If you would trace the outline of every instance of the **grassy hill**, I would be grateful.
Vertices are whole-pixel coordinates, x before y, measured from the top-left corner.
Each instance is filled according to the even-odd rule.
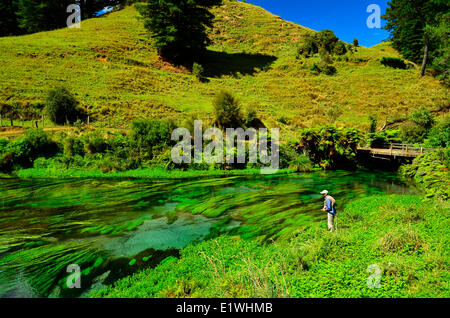
[[[435,110],[449,101],[448,90],[430,76],[420,78],[417,69],[401,70],[386,68],[378,62],[382,56],[399,56],[386,42],[371,48],[360,47],[347,61],[334,62],[338,72],[335,76],[315,75],[308,69],[314,58],[303,64],[296,57],[296,50],[306,34],[314,31],[286,21],[256,6],[240,2],[226,0],[222,7],[213,9],[217,19],[209,37],[213,40],[204,65],[209,80],[201,83],[184,67],[175,67],[159,59],[137,11],[132,7],[99,18],[83,21],[81,29],[63,29],[17,37],[0,38],[0,102],[18,101],[23,103],[42,101],[48,89],[61,84],[69,88],[94,117],[97,123],[115,127],[126,127],[131,119],[142,117],[171,117],[181,122],[189,114],[203,119],[212,118],[212,98],[222,88],[232,90],[240,99],[244,108],[251,107],[257,110],[261,119],[269,126],[281,127],[283,131],[335,121],[364,128],[368,126],[368,114],[378,114],[381,122],[404,117],[415,108],[424,106]]]

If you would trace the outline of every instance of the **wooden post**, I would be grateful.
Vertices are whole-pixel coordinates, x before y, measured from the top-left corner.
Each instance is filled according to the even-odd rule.
[[[421,148],[421,154],[423,154],[423,145]]]
[[[392,155],[393,149],[393,145],[391,142],[390,149],[390,155]]]
[[[88,116],[87,121],[87,126],[91,125],[90,124],[90,116]]]

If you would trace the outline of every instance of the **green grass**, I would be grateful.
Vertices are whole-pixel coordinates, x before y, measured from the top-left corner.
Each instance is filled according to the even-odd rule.
[[[259,7],[241,2],[225,0],[223,6],[212,10],[217,17],[209,36],[213,41],[204,66],[209,82],[199,82],[186,68],[173,66],[160,60],[151,45],[151,40],[136,10],[132,7],[97,18],[84,21],[80,29],[63,29],[23,36],[0,38],[0,63],[2,70],[0,81],[0,101],[30,102],[43,101],[47,90],[55,86],[64,85],[69,88],[84,107],[93,115],[92,122],[113,127],[126,128],[130,120],[140,117],[157,117],[172,118],[181,123],[187,114],[207,120],[212,118],[212,98],[221,89],[228,89],[234,92],[245,107],[254,107],[267,126],[281,126],[283,139],[295,128],[330,122],[330,117],[344,124],[367,128],[369,114],[378,114],[380,124],[387,120],[404,117],[415,108],[423,106],[433,109],[448,101],[448,91],[429,75],[420,79],[418,69],[400,70],[386,68],[378,62],[383,55],[395,57],[399,55],[386,42],[371,48],[360,47],[349,62],[334,62],[338,72],[335,76],[314,75],[307,69],[317,58],[311,58],[304,66],[294,57],[304,35],[314,31],[292,23],[287,22]],[[279,118],[285,118],[287,124],[278,123]]]
[[[280,241],[263,246],[254,241],[249,241],[234,237],[224,236],[187,247],[181,251],[181,257],[177,259],[172,257],[167,259],[154,269],[147,269],[118,281],[114,285],[92,293],[90,297],[302,297],[446,297],[450,297],[449,248],[449,204],[437,201],[425,204],[418,195],[390,195],[369,197],[355,201],[345,207],[338,217],[338,230],[334,234],[325,230],[325,215],[323,224],[308,227],[289,241]],[[369,288],[368,283],[377,283],[370,268],[380,268],[379,288]]]
[[[261,169],[230,170],[189,170],[185,171],[181,170],[166,170],[158,168],[141,169],[118,172],[103,172],[99,170],[86,170],[51,168],[31,168],[27,169],[21,169],[16,171],[17,176],[21,178],[95,178],[118,179],[126,178],[149,179],[187,179],[205,177],[236,176],[246,176],[261,175]],[[294,173],[294,170],[288,169],[281,169],[276,172],[276,174],[285,174]]]

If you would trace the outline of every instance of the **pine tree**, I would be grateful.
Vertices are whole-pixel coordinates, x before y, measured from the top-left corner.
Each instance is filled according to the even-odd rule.
[[[151,33],[153,41],[153,45],[161,56],[173,62],[181,63],[186,62],[191,62],[197,57],[205,51],[206,47],[210,42],[206,32],[206,27],[211,27],[214,16],[208,9],[221,4],[223,0],[147,0],[146,5],[136,6],[145,20],[145,26]]]
[[[18,0],[0,0],[0,36],[4,36],[15,35],[20,33],[19,24],[17,18],[16,13],[18,9]]]

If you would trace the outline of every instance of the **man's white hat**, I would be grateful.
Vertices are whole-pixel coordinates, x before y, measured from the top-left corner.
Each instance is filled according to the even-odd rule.
[[[321,195],[328,194],[328,191],[327,190],[324,190],[320,193],[323,194]]]

